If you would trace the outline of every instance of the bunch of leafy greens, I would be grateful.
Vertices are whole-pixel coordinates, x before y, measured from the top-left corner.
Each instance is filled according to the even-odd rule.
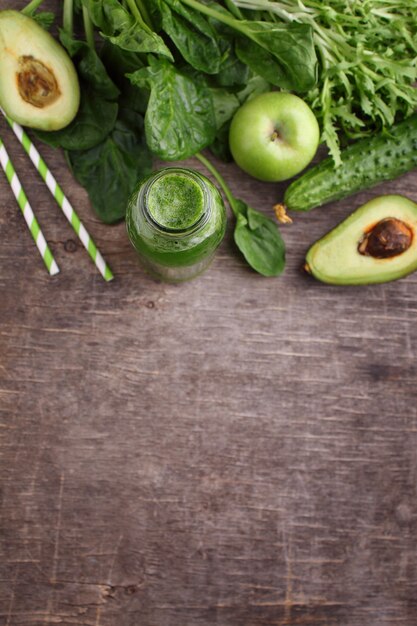
[[[413,85],[417,80],[417,3],[413,0],[302,0],[234,0],[236,5],[244,9],[250,9],[253,19],[276,20],[278,24],[289,24],[310,25],[313,30],[314,43],[318,53],[319,69],[317,85],[304,97],[313,109],[322,127],[322,135],[337,165],[341,164],[339,138],[340,133],[348,138],[358,138],[381,129],[388,129],[394,122],[409,116],[417,108],[417,91]]]
[[[215,155],[226,160],[230,158],[228,147],[228,129],[235,111],[247,99],[276,87],[303,93],[315,87],[317,62],[311,25],[306,24],[283,24],[273,20],[246,19],[230,0],[221,4],[201,2],[194,0],[63,0],[63,27],[60,31],[60,39],[76,65],[81,87],[80,109],[74,121],[64,129],[54,132],[37,132],[38,137],[51,145],[64,149],[75,177],[88,191],[93,207],[103,221],[111,223],[123,218],[128,197],[138,179],[151,170],[153,156],[169,162],[197,156],[217,179],[229,202],[236,220],[235,241],[249,264],[262,275],[273,276],[282,272],[285,261],[284,245],[276,223],[235,197],[215,168],[199,151],[209,147]],[[32,0],[24,11],[34,17],[43,0]],[[82,39],[75,35],[84,30]]]

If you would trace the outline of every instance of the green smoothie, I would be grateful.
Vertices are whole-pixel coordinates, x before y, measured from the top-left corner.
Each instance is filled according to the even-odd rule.
[[[158,278],[172,282],[178,282],[192,278],[202,272],[210,262],[224,235],[226,224],[225,208],[220,194],[215,186],[207,178],[196,171],[184,168],[166,168],[156,172],[139,182],[128,203],[126,218],[127,230],[131,242],[148,271]]]
[[[204,191],[199,183],[189,176],[179,173],[168,173],[156,179],[149,188],[147,196],[147,204],[149,213],[156,223],[163,228],[179,231],[187,229],[195,225],[204,213]]]

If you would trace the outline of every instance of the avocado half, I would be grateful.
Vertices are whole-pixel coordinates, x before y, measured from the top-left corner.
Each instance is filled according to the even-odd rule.
[[[22,125],[44,130],[58,130],[68,125],[75,116],[78,110],[80,98],[79,82],[73,63],[65,51],[57,41],[31,18],[13,10],[0,11],[0,105],[11,118]]]
[[[357,285],[388,282],[402,278],[417,270],[417,204],[402,195],[386,195],[374,198],[359,208],[335,228],[313,244],[307,253],[305,269],[317,279],[326,283],[344,285]]]

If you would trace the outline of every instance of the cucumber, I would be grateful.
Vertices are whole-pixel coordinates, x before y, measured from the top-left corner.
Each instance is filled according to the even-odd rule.
[[[285,193],[284,198],[284,207],[291,210],[306,211],[332,201],[342,199],[362,190],[367,189],[383,181],[392,180],[405,173],[417,167],[417,114],[413,114],[411,117],[381,133],[354,143],[342,151],[342,164],[335,169],[333,159],[329,157],[310,169],[303,175],[290,184]]]

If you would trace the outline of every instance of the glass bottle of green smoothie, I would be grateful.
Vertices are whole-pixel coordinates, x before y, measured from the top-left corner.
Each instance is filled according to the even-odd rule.
[[[156,278],[170,282],[181,282],[195,277],[207,268],[224,236],[226,225],[226,214],[224,204],[219,192],[209,179],[194,170],[177,167],[168,167],[160,170],[140,181],[129,200],[127,209],[126,220],[128,236],[146,269]]]

